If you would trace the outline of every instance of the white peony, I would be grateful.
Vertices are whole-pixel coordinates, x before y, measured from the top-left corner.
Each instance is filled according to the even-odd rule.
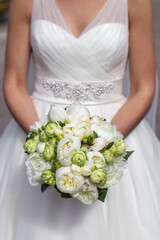
[[[72,197],[76,198],[82,202],[83,203],[89,205],[93,204],[98,198],[99,194],[98,193],[97,186],[88,179],[86,179],[84,184],[80,191],[78,193],[74,194],[72,194]]]
[[[83,121],[90,121],[90,117],[88,109],[83,105],[81,105],[79,101],[74,101],[74,102],[67,110],[66,120],[67,122],[77,124]]]
[[[66,112],[67,114],[66,110],[61,107],[54,105],[53,104],[50,108],[48,115],[49,121],[56,122],[56,121],[60,121],[64,123],[66,119]]]
[[[40,157],[38,153],[33,153],[29,155],[25,163],[25,164],[27,168],[27,174],[29,183],[33,186],[36,186],[43,183],[42,179],[41,178],[42,173],[46,170],[51,169],[51,166],[49,162],[44,160],[44,159]]]
[[[92,152],[88,152],[87,155],[88,160],[88,164],[92,169],[95,165],[97,168],[104,168],[106,165],[105,160],[103,156],[100,152],[94,151],[90,151]]]
[[[69,136],[71,137],[66,137],[59,141],[59,142],[57,146],[57,157],[59,161],[62,165],[70,165],[71,163],[71,156],[74,151],[76,151],[80,150],[81,144],[80,140],[77,137],[73,136]]]
[[[73,123],[66,124],[63,128],[63,135],[64,137],[69,136],[75,136],[81,141],[85,138],[87,138],[90,134],[91,136],[92,132],[90,126],[91,125],[90,122],[84,121],[77,124]]]
[[[75,174],[71,171],[71,167],[69,166],[65,167],[63,167],[59,168],[56,172],[56,185],[59,190],[64,193],[74,194],[75,193],[79,192],[82,187],[84,183],[85,178],[81,175],[79,176]]]
[[[101,151],[105,148],[107,144],[106,145],[106,140],[104,138],[100,137],[99,137],[95,139],[92,146],[91,147],[92,150],[97,151]]]
[[[63,135],[64,137],[73,136],[74,134],[72,130],[73,126],[73,124],[66,124],[63,128]]]
[[[92,124],[91,126],[91,130],[96,132],[98,135],[98,136],[103,138],[108,142],[109,142],[121,139],[123,138],[123,136],[120,132],[116,131],[116,127],[105,121],[101,121],[103,122],[97,122]]]
[[[79,123],[79,124],[72,128],[72,131],[74,135],[75,136],[81,141],[85,138],[86,138],[90,135],[92,134],[91,128],[89,127],[91,126],[90,122],[84,121],[82,122]]]
[[[30,131],[33,131],[38,132],[38,129],[42,127],[40,126],[45,126],[48,122],[48,116],[46,115],[44,116],[40,119],[40,120],[35,122],[31,127],[30,125]]]

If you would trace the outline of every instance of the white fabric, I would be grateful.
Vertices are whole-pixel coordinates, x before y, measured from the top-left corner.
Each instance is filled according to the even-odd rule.
[[[62,199],[54,187],[41,194],[40,188],[29,185],[25,172],[25,166],[24,161],[26,157],[23,148],[26,135],[14,120],[12,120],[0,140],[0,185],[0,239],[9,240],[39,240],[46,239],[67,240],[96,239],[105,240],[159,240],[160,232],[160,207],[159,203],[160,193],[160,177],[159,173],[160,165],[160,143],[144,119],[126,139],[127,143],[135,152],[131,157],[127,168],[121,181],[109,189],[107,198],[104,203],[98,201],[91,206],[87,206],[75,199]],[[35,0],[32,17],[31,28],[31,43],[33,51],[36,84],[32,99],[39,117],[48,113],[50,105],[56,102],[64,107],[69,100],[64,98],[56,98],[51,88],[46,89],[40,80],[50,79],[61,84],[67,82],[77,89],[74,84],[87,84],[104,83],[123,78],[125,72],[128,53],[128,29],[127,0],[108,0],[93,20],[83,32],[77,40],[65,23],[57,7],[55,0]],[[98,115],[102,116],[110,121],[121,107],[126,100],[122,93],[122,81],[116,82],[119,87],[115,95],[120,97],[114,100],[115,89],[96,98],[87,104],[91,115]],[[99,93],[99,88],[94,89]],[[98,102],[103,98],[103,103]]]

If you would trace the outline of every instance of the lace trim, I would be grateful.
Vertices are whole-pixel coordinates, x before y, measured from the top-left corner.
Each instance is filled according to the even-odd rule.
[[[62,82],[57,82],[44,79],[46,80],[42,80],[41,83],[42,87],[48,91],[51,91],[55,97],[70,100],[77,100],[86,101],[95,99],[99,99],[104,95],[108,94],[114,89],[117,84],[116,85],[115,81],[111,82],[99,83],[85,83],[77,84]]]

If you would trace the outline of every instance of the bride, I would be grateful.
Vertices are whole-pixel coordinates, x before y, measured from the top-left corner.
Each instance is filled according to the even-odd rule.
[[[0,141],[0,181],[1,185],[0,192],[0,239],[7,240],[40,240],[44,239],[69,240],[75,239],[110,240],[158,240],[160,235],[160,207],[159,203],[160,193],[160,177],[159,173],[160,165],[160,143],[146,121],[142,119],[150,108],[154,94],[155,88],[154,80],[155,76],[155,64],[151,0],[33,0],[12,0],[10,6],[9,22],[4,83],[4,93],[7,104],[14,117],[6,129]],[[60,197],[56,190],[50,189],[42,194],[39,188],[34,188],[28,184],[24,165],[25,157],[23,145],[31,124],[47,113],[51,104],[56,104],[64,107],[72,103],[76,98],[89,108],[91,116],[98,115],[102,116],[115,125],[124,136],[128,145],[135,151],[129,161],[128,168],[124,171],[124,175],[121,181],[109,189],[108,194],[104,203],[99,201],[88,207],[75,199],[64,199]],[[31,98],[27,89],[27,79],[30,56],[33,52],[35,87]],[[122,81],[126,68],[128,57],[130,61],[130,96],[128,100],[122,95]]]

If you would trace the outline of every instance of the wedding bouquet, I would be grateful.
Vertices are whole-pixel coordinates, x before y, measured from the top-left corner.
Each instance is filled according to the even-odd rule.
[[[64,109],[56,105],[52,105],[48,115],[43,117],[30,128],[30,132],[23,147],[28,155],[26,162],[28,180],[30,184],[34,186],[41,185],[41,191],[43,192],[49,187],[53,186],[61,193],[61,197],[68,198],[76,198],[85,204],[92,205],[97,199],[104,201],[109,187],[119,181],[122,177],[124,168],[128,159],[132,152],[127,152],[125,142],[121,133],[116,131],[116,127],[112,125],[100,116],[95,116],[91,117],[87,108],[76,101],[70,106]]]

